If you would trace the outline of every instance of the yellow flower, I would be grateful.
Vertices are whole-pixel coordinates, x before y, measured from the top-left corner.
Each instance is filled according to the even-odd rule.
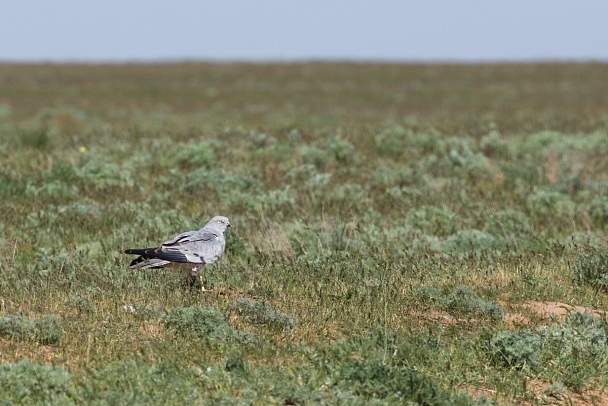
[[[81,153],[85,153],[87,150],[88,149],[84,146],[81,146],[79,149],[79,150]]]

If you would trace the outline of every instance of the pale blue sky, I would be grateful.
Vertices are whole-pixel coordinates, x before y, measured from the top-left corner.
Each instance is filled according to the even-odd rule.
[[[217,60],[278,60],[325,59],[421,61],[585,60],[608,60],[608,1],[602,0],[442,0],[397,1],[327,0],[292,1],[286,0],[217,1],[89,0],[30,0],[18,1],[0,0],[0,61],[90,61]]]

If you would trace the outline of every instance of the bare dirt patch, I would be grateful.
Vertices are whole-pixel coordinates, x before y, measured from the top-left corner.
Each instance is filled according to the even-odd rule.
[[[598,389],[585,389],[580,393],[573,393],[566,389],[561,393],[551,393],[550,387],[550,383],[537,379],[531,378],[526,381],[527,392],[525,398],[519,398],[515,401],[514,405],[562,405],[585,406],[595,406],[608,405],[608,393]],[[496,391],[485,388],[463,388],[471,397],[476,398],[482,394],[491,399],[496,398]],[[514,400],[502,399],[499,397],[497,400],[499,404],[510,404]]]
[[[508,309],[503,316],[507,329],[515,329],[523,327],[533,327],[554,321],[561,322],[572,312],[589,313],[599,318],[604,318],[608,317],[608,312],[604,310],[589,307],[572,305],[560,302],[534,301],[530,301],[514,305],[501,302],[497,302],[502,309]],[[445,325],[467,327],[479,320],[475,318],[461,318],[433,309],[429,309],[424,311],[414,311],[413,315],[418,317],[422,320],[426,320]]]
[[[430,310],[423,316],[425,317],[439,323],[449,325],[456,325],[461,324],[460,320],[455,317],[451,315],[434,310]]]
[[[608,393],[604,392],[600,389],[585,389],[580,393],[573,393],[567,389],[562,393],[550,393],[551,391],[547,391],[549,384],[543,381],[535,379],[530,379],[527,383],[527,388],[533,394],[535,402],[531,403],[526,402],[523,404],[545,404],[586,406],[597,405],[608,405]]]
[[[589,307],[573,305],[561,302],[535,301],[529,301],[516,305],[508,305],[502,302],[498,302],[501,308],[511,308],[504,314],[504,319],[508,328],[515,328],[520,326],[531,327],[543,323],[547,323],[553,321],[561,322],[572,312],[586,312],[600,318],[607,316],[606,310],[596,309]]]
[[[543,302],[531,301],[523,304],[524,307],[536,314],[549,318],[553,317],[559,321],[563,320],[569,313],[574,311],[583,313],[586,312],[598,317],[606,317],[606,311],[602,310],[594,309],[590,307],[571,305],[560,302]]]

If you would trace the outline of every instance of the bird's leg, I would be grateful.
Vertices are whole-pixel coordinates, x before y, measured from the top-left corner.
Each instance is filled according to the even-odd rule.
[[[191,288],[191,271],[190,267],[188,267],[187,276],[187,281],[188,289],[190,292]]]
[[[204,266],[201,266],[199,271],[197,266],[198,274],[201,285],[201,292],[205,292],[206,290],[204,286],[204,282],[203,275]]]

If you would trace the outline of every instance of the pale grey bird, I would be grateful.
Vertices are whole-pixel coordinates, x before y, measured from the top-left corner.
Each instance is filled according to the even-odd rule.
[[[188,285],[190,281],[190,275],[198,275],[201,281],[202,290],[204,290],[202,274],[204,265],[213,263],[221,256],[225,248],[225,242],[224,233],[226,229],[232,227],[227,217],[221,216],[215,216],[200,230],[181,233],[171,240],[164,243],[158,247],[142,249],[128,249],[123,252],[140,256],[130,263],[130,269],[140,269],[161,268],[170,264],[179,264],[188,266],[188,270],[184,273],[188,274]]]

